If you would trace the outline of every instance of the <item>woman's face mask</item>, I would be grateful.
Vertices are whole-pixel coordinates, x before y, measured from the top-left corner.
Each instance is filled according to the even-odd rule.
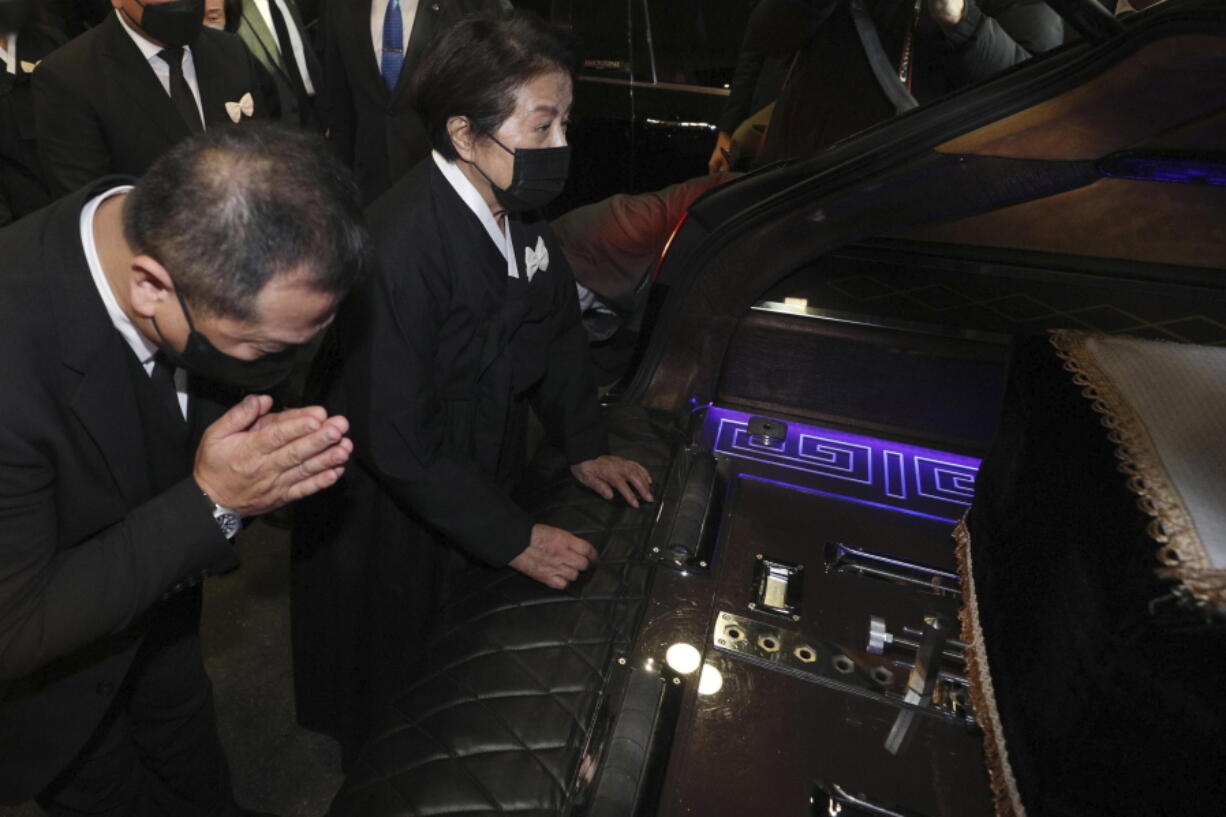
[[[555,199],[563,190],[567,180],[572,148],[568,146],[537,148],[519,148],[512,150],[495,138],[490,136],[497,145],[512,155],[513,163],[511,183],[504,189],[491,182],[495,198],[507,212],[520,212],[540,209]]]
[[[540,74],[515,89],[515,107],[511,115],[488,138],[497,148],[489,148],[472,156],[471,163],[490,185],[496,202],[508,212],[521,212],[541,208],[555,199],[564,189],[568,176],[571,154],[565,135],[566,123],[572,103],[572,80],[568,74],[560,70]],[[510,167],[506,161],[500,154],[510,157]]]

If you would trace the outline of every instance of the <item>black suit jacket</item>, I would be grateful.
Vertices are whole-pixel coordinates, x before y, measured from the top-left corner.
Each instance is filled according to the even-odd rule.
[[[51,199],[43,178],[36,148],[31,74],[26,68],[39,62],[67,40],[65,35],[55,29],[32,22],[19,32],[18,39],[16,74],[0,73],[0,226],[45,206]]]
[[[419,3],[406,51],[404,65],[395,88],[389,91],[383,79],[373,48],[370,23],[371,0],[350,0],[325,4],[322,15],[325,83],[323,101],[330,138],[344,161],[352,166],[365,202],[370,203],[430,152],[430,144],[423,124],[409,102],[410,79],[416,63],[436,36],[468,14],[502,12],[510,7],[506,0],[441,0]]]
[[[88,271],[79,236],[79,214],[88,197],[124,180],[109,179],[82,190],[0,232],[0,349],[5,350],[0,376],[0,640],[0,803],[17,803],[38,793],[79,751],[111,703],[139,646],[150,608],[178,584],[198,582],[204,574],[234,567],[234,552],[211,517],[211,506],[190,477],[155,496],[131,376],[132,352],[112,324]],[[191,398],[198,428],[220,415],[221,405],[205,397]]]
[[[191,133],[151,68],[114,14],[45,59],[33,76],[36,128],[39,152],[52,193],[58,197],[111,172],[139,176],[161,154]],[[224,103],[239,101],[245,93],[252,93],[256,117],[265,116],[266,106],[254,57],[235,35],[205,28],[192,49],[206,127],[222,126],[232,121]]]

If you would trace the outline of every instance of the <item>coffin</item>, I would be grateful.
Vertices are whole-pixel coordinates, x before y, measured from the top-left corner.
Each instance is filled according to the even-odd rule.
[[[1226,510],[1221,491],[1226,471],[1226,349],[1063,331],[1017,344],[998,438],[980,471],[975,502],[957,535],[965,595],[964,638],[969,644],[973,698],[983,723],[997,814],[1220,814],[1226,794],[1226,707],[1222,700],[1226,676]]]

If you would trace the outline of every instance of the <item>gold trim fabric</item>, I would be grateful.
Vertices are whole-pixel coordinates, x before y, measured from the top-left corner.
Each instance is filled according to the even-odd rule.
[[[1069,330],[1053,330],[1049,337],[1065,367],[1092,405],[1116,450],[1120,471],[1127,476],[1127,486],[1136,495],[1139,508],[1152,518],[1147,532],[1159,545],[1155,552],[1155,571],[1160,577],[1182,583],[1202,607],[1226,610],[1226,570],[1214,568],[1204,542],[1142,419],[1111,377],[1104,372],[1088,342],[1102,336]],[[1148,343],[1166,343],[1161,341],[1144,341]]]
[[[972,567],[971,539],[965,516],[958,523],[952,534],[957,544],[956,553],[964,603],[959,613],[961,624],[961,639],[967,646],[964,652],[970,687],[972,709],[979,715],[978,720],[984,736],[985,757],[994,803],[996,817],[1027,817],[1010,763],[995,696],[984,638],[978,615],[978,604]]]

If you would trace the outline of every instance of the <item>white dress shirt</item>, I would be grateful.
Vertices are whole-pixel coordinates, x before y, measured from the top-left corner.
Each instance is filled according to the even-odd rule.
[[[500,229],[489,207],[482,196],[454,162],[449,161],[436,151],[432,151],[432,158],[444,177],[479,220],[494,244],[507,261],[507,276],[518,279],[519,273],[515,259],[515,254],[509,228],[509,218],[504,216],[503,225]]]
[[[383,42],[383,23],[390,0],[371,0],[371,28],[373,51],[377,66],[381,67],[381,62]],[[400,9],[403,22],[402,27],[402,53],[407,54],[407,47],[418,8],[419,0],[400,0]],[[409,68],[406,62],[402,69]]]
[[[7,35],[0,36],[0,58],[5,62],[7,73],[16,75],[18,66],[18,57],[17,44],[18,32],[12,32]]]
[[[81,243],[88,266],[95,285],[113,325],[129,346],[148,374],[152,374],[154,359],[159,349],[137,329],[133,322],[120,307],[103,269],[97,250],[94,232],[94,220],[99,205],[108,198],[131,191],[133,186],[119,186],[110,189],[90,200],[82,210],[80,220],[80,233]],[[181,368],[175,368],[174,377],[180,409],[187,418],[187,372]]]
[[[315,96],[315,91],[305,57],[304,48],[295,19],[286,4],[285,0],[272,0],[280,11],[285,21],[293,52],[293,57],[298,67],[307,95]],[[265,22],[268,30],[272,35],[280,50],[280,43],[276,39],[276,28],[271,15],[269,4],[270,0],[252,0]]]
[[[151,41],[131,27],[123,15],[117,9],[116,14],[121,24],[148,62],[169,97],[170,93],[170,66],[158,55],[163,47]],[[202,127],[207,128],[203,111],[191,47],[184,47],[185,54],[182,64],[183,75],[191,91],[199,113]]]

